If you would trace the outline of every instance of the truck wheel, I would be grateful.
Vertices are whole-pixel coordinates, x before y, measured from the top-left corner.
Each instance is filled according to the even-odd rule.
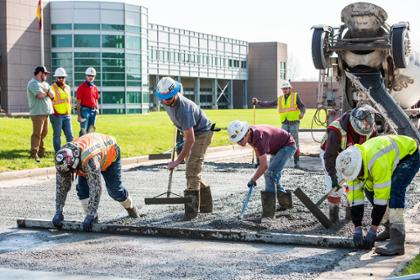
[[[406,68],[408,64],[410,50],[409,41],[409,34],[407,28],[403,27],[400,27],[392,29],[391,40],[392,55],[396,68]]]
[[[312,55],[313,63],[316,69],[321,70],[326,69],[328,66],[328,62],[330,54],[331,53],[327,52],[328,40],[330,33],[325,31],[324,30],[320,28],[316,28],[313,32],[312,41]]]

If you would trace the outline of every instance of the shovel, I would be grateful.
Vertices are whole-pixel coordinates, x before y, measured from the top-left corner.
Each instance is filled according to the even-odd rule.
[[[171,191],[172,180],[173,174],[174,169],[171,169],[169,175],[169,179],[168,184],[167,191],[156,196],[151,198],[145,198],[145,203],[146,205],[155,204],[183,204],[192,203],[192,197],[188,196],[189,197],[183,197],[179,195],[172,192]],[[175,127],[174,138],[174,143],[172,151],[171,159],[173,162],[175,158],[176,142],[176,129]],[[173,195],[173,197],[170,196]]]

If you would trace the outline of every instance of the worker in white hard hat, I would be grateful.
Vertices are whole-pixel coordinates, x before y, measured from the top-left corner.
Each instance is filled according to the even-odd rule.
[[[139,218],[138,212],[129,193],[122,183],[121,176],[121,162],[120,149],[114,137],[107,135],[96,133],[89,133],[71,142],[67,143],[57,152],[55,157],[56,177],[56,211],[52,221],[53,225],[58,229],[62,229],[64,217],[63,212],[67,195],[71,187],[75,174],[79,175],[76,188],[77,194],[85,213],[85,217],[82,228],[86,231],[92,231],[93,224],[97,222],[98,218],[97,212],[103,187],[101,176],[103,177],[107,191],[110,197],[121,204],[131,218]]]
[[[67,74],[64,68],[60,67],[54,71],[55,82],[51,85],[51,89],[54,93],[54,97],[52,101],[54,112],[54,114],[50,115],[50,119],[53,129],[53,144],[55,153],[60,149],[61,145],[61,133],[63,130],[67,142],[71,142],[73,139],[73,134],[71,120],[72,105],[71,96],[71,91],[70,86],[66,84],[66,80]]]
[[[213,135],[213,131],[217,131],[206,116],[203,110],[192,101],[182,95],[182,84],[174,80],[170,77],[164,77],[158,82],[155,94],[161,101],[163,106],[174,125],[183,133],[184,143],[180,152],[175,160],[168,163],[168,169],[174,169],[185,160],[186,162],[186,176],[187,186],[183,196],[190,196],[199,203],[185,204],[185,213],[184,220],[190,220],[198,216],[198,210],[202,213],[211,213],[213,210],[213,202],[210,187],[203,180],[201,175],[203,166],[204,157]]]
[[[99,104],[98,106],[99,94],[98,89],[94,83],[96,72],[95,68],[91,67],[88,67],[85,72],[86,76],[86,80],[78,87],[76,95],[77,101],[77,105],[78,121],[80,124],[80,128],[79,137],[89,132],[95,131],[96,117],[97,113],[99,113]]]
[[[258,105],[262,107],[270,107],[277,106],[278,112],[280,116],[280,121],[282,125],[282,128],[292,134],[296,142],[297,150],[294,156],[294,160],[295,168],[300,168],[299,161],[300,150],[299,147],[299,135],[298,137],[300,120],[303,118],[306,110],[304,105],[301,100],[297,92],[292,92],[292,87],[289,81],[285,80],[286,81],[282,81],[280,87],[282,91],[282,95],[279,95],[276,100],[270,101],[261,101],[254,97],[252,98],[252,102],[254,105]]]
[[[329,206],[329,217],[332,223],[338,222],[339,218],[339,208],[343,194],[343,188],[340,187],[339,182],[343,179],[337,175],[335,166],[336,160],[339,153],[348,147],[355,144],[362,144],[367,140],[377,135],[375,124],[375,115],[377,111],[369,105],[363,105],[350,111],[346,112],[340,117],[329,124],[327,131],[321,142],[320,155],[321,161],[323,165],[326,176],[326,187],[328,192],[333,188],[338,190],[330,194],[327,198]],[[346,216],[350,219],[350,208],[347,206]]]
[[[336,168],[338,173],[346,179],[349,187],[348,199],[350,203],[352,220],[355,227],[355,232],[353,236],[354,243],[357,248],[372,249],[377,236],[377,230],[388,206],[389,210],[390,230],[390,241],[385,245],[376,247],[375,252],[381,255],[402,255],[405,251],[405,236],[404,213],[406,189],[420,168],[420,160],[417,142],[411,137],[399,135],[388,135],[373,138],[360,145],[356,144],[340,153],[336,160]],[[363,236],[362,223],[365,195],[373,206],[372,215],[372,223],[366,236]]]
[[[265,190],[261,192],[261,198],[263,211],[262,218],[262,222],[266,219],[270,220],[274,218],[276,201],[276,195],[279,205],[278,210],[282,211],[288,209],[292,208],[292,199],[291,192],[283,187],[280,181],[281,177],[281,172],[289,160],[294,154],[296,150],[295,142],[293,137],[290,133],[283,129],[267,125],[259,125],[249,126],[247,122],[236,120],[230,123],[228,127],[228,132],[231,142],[244,146],[248,143],[255,151],[260,164],[248,183],[248,187],[252,187],[256,186],[258,180],[263,174],[265,179]],[[269,154],[271,157],[268,163]]]

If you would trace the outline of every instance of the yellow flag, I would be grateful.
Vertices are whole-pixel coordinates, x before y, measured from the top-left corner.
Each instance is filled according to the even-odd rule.
[[[40,32],[42,29],[42,7],[41,0],[38,0],[37,10],[36,11],[36,15],[38,19],[38,28]]]

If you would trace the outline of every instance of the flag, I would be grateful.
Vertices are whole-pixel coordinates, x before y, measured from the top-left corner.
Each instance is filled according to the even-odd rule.
[[[36,15],[38,19],[38,30],[41,31],[42,29],[42,9],[41,0],[38,0],[37,10],[36,11]]]

